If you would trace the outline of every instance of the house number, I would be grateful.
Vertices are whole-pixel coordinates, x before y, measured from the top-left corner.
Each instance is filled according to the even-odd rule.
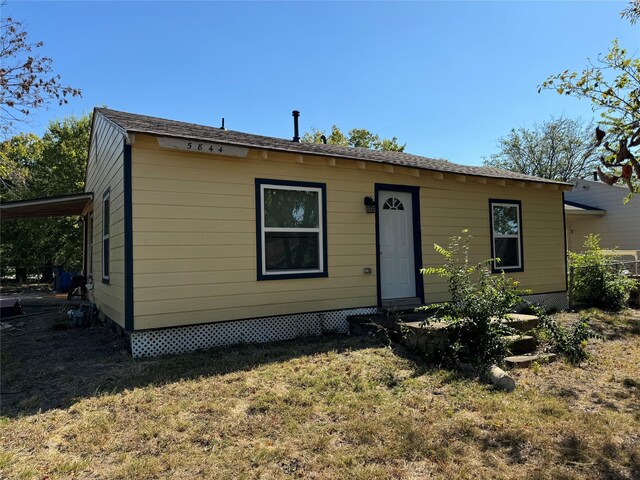
[[[204,142],[200,142],[189,140],[177,139],[173,138],[159,137],[158,142],[159,146],[163,148],[177,149],[194,152],[198,152],[210,154],[221,155],[240,157],[246,157],[248,152],[247,148]]]

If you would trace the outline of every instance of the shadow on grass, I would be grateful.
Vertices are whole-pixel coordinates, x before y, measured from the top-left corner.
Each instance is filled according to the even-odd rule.
[[[125,340],[116,336],[103,327],[60,329],[60,318],[55,315],[33,316],[16,328],[2,333],[0,356],[1,415],[9,417],[28,415],[57,408],[66,408],[84,398],[152,385],[161,385],[179,381],[249,370],[264,364],[282,362],[298,357],[380,346],[380,341],[365,337],[350,337],[342,335],[329,335],[266,344],[233,346],[184,354],[151,358],[133,359],[128,352]]]
[[[592,308],[580,310],[580,314],[588,317],[590,327],[602,338],[606,340],[615,340],[627,338],[627,337],[640,335],[640,309],[628,309],[618,313],[614,312],[605,312]]]

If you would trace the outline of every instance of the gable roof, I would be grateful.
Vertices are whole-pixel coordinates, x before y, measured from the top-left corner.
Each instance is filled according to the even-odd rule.
[[[496,168],[461,165],[444,160],[433,159],[402,152],[381,151],[362,148],[345,147],[336,145],[294,142],[290,140],[245,133],[201,125],[129,113],[103,108],[96,108],[95,110],[118,126],[127,133],[138,133],[214,142],[244,147],[263,149],[297,154],[316,155],[389,164],[447,173],[543,183],[566,185],[570,184],[513,172]]]

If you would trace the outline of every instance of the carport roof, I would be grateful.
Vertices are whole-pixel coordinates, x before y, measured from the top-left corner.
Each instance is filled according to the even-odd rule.
[[[23,200],[11,202],[5,202],[0,205],[0,218],[3,220],[10,220],[26,218],[65,216],[71,216],[82,215],[85,208],[93,199],[93,193],[80,193],[71,195]]]

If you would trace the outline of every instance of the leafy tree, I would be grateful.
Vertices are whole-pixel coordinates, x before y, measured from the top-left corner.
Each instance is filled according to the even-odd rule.
[[[0,130],[5,136],[12,130],[14,122],[22,122],[26,121],[32,110],[38,108],[46,106],[53,101],[62,106],[68,102],[69,97],[81,96],[81,90],[60,83],[61,77],[52,73],[52,58],[38,55],[37,50],[43,46],[43,42],[34,42],[30,41],[22,23],[10,17],[0,19]]]
[[[0,143],[0,157],[21,168],[22,181],[0,191],[0,199],[6,201],[78,193],[83,191],[91,122],[89,116],[51,122],[42,139],[32,134],[20,134]],[[3,266],[16,266],[33,268],[48,265],[63,265],[72,270],[80,270],[82,261],[82,229],[78,217],[61,217],[4,221],[0,223],[0,261]]]
[[[520,128],[511,130],[509,134],[499,139],[498,144],[499,151],[483,161],[485,165],[504,169],[516,172],[561,181],[567,181],[573,178],[584,178],[590,175],[596,168],[599,163],[596,153],[597,147],[592,137],[593,126],[579,119],[558,118],[552,119],[539,125],[534,125],[533,129]]]
[[[351,129],[346,136],[336,125],[333,125],[330,134],[327,136],[325,131],[313,128],[309,132],[305,132],[301,140],[302,142],[311,143],[324,143],[322,138],[324,135],[327,144],[361,148],[366,148],[375,150],[394,151],[403,152],[407,144],[399,145],[396,137],[389,139],[380,138],[379,135],[373,133],[365,129]]]
[[[36,158],[40,158],[42,151],[42,141],[37,135],[30,133],[17,135],[0,144],[0,197],[4,200],[15,200],[19,198],[21,193],[24,193],[29,170]]]
[[[612,43],[607,55],[599,55],[596,62],[589,61],[587,67],[580,72],[565,71],[551,76],[539,86],[538,92],[544,89],[556,90],[558,94],[562,94],[591,100],[593,109],[601,112],[601,128],[597,127],[595,131],[597,145],[603,146],[600,161],[606,172],[598,166],[598,173],[602,181],[612,185],[622,180],[633,194],[640,192],[640,164],[637,158],[640,141],[640,59],[630,56],[625,49],[620,47],[616,38]],[[640,15],[640,7],[636,1],[621,13],[622,17],[629,19],[633,25]]]

